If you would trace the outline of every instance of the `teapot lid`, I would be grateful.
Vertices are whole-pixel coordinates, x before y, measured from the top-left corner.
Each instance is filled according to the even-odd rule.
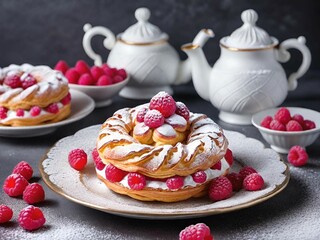
[[[168,39],[168,35],[167,34],[162,32],[158,27],[152,24],[148,21],[150,17],[151,14],[149,9],[147,8],[138,8],[135,12],[135,18],[136,18],[138,22],[131,26],[127,29],[120,35],[120,39],[128,43],[131,43],[136,44],[134,43],[141,44],[150,43]]]
[[[221,43],[228,47],[243,49],[264,48],[276,43],[277,43],[277,40],[269,35],[265,30],[256,26],[256,23],[258,19],[258,14],[253,9],[249,9],[242,12],[241,17],[243,24],[240,28],[236,29],[231,35],[222,39]]]

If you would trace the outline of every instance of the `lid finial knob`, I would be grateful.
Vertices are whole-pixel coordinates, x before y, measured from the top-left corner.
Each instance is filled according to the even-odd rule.
[[[150,15],[150,10],[147,8],[138,8],[135,12],[135,16],[138,21],[141,22],[147,22],[149,20],[151,13]]]
[[[250,9],[243,11],[241,15],[241,18],[243,22],[251,25],[255,25],[256,21],[257,23],[258,18],[258,14],[253,9]]]

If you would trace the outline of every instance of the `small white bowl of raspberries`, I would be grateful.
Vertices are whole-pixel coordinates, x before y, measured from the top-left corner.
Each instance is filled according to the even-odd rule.
[[[312,144],[318,137],[320,133],[320,112],[309,109],[297,107],[281,107],[279,108],[267,109],[253,115],[252,120],[252,124],[258,129],[265,140],[270,144],[271,148],[280,153],[287,154],[292,146],[300,146],[304,148]]]
[[[59,60],[54,69],[62,72],[66,77],[68,79],[70,88],[80,91],[86,94],[92,98],[95,102],[95,107],[102,107],[110,105],[112,102],[112,97],[119,93],[122,88],[128,83],[129,77],[125,69],[119,69],[111,67],[107,64],[103,64],[100,66],[90,66],[83,60],[78,60],[75,65],[76,66],[71,67],[63,60]]]

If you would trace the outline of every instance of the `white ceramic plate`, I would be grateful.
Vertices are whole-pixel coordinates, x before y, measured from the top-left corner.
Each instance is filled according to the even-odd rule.
[[[71,114],[67,119],[54,123],[33,126],[17,127],[0,126],[0,136],[5,137],[28,137],[39,136],[43,135],[48,134],[54,131],[60,126],[68,124],[79,120],[83,118],[89,114],[94,110],[95,104],[91,98],[85,94],[81,92],[71,89],[70,92],[72,97],[71,104]]]
[[[71,136],[62,139],[55,144],[49,151],[44,159],[40,161],[39,166],[40,172],[45,183],[55,192],[73,201],[83,205],[109,213],[128,217],[148,219],[166,219],[189,218],[204,216],[228,212],[252,206],[271,198],[285,188],[289,180],[289,171],[287,165],[281,161],[279,156],[274,150],[265,148],[261,142],[251,138],[247,138],[243,135],[239,133],[230,131],[225,131],[227,137],[230,143],[230,148],[233,152],[236,159],[240,164],[252,166],[262,175],[265,181],[265,186],[263,190],[254,192],[242,191],[236,193],[229,199],[217,202],[213,202],[206,198],[193,199],[175,203],[145,202],[138,201],[125,196],[114,193],[105,186],[96,176],[93,161],[90,153],[95,146],[96,139],[100,126],[96,125],[84,129]],[[70,167],[67,158],[69,151],[75,148],[83,148],[88,154],[89,157],[87,167],[80,173]]]

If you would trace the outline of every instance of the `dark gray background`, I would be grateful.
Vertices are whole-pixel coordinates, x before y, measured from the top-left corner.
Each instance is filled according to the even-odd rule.
[[[150,21],[169,34],[171,43],[179,52],[182,58],[186,58],[185,54],[180,51],[180,46],[185,43],[190,42],[201,28],[212,28],[216,34],[216,38],[208,42],[205,47],[205,51],[210,63],[214,63],[220,52],[218,44],[221,37],[228,35],[241,25],[240,13],[244,10],[250,8],[255,9],[259,15],[258,25],[263,28],[270,34],[282,41],[288,38],[297,37],[301,35],[305,36],[313,57],[311,69],[318,69],[320,52],[319,21],[320,3],[316,0],[311,1],[292,0],[270,1],[238,0],[189,0],[136,1],[126,0],[54,0],[50,1],[42,0],[0,0],[0,68],[13,63],[20,64],[26,62],[33,64],[44,64],[52,66],[62,58],[72,65],[79,59],[85,59],[90,64],[94,64],[85,54],[82,47],[83,25],[88,22],[94,25],[100,25],[108,27],[117,35],[135,22],[134,13],[135,9],[142,6],[150,8],[152,12]],[[300,55],[297,51],[292,50],[293,60],[283,66],[287,70],[296,69],[299,65],[301,60]],[[108,53],[102,46],[102,37],[94,37],[94,49],[106,57]]]

